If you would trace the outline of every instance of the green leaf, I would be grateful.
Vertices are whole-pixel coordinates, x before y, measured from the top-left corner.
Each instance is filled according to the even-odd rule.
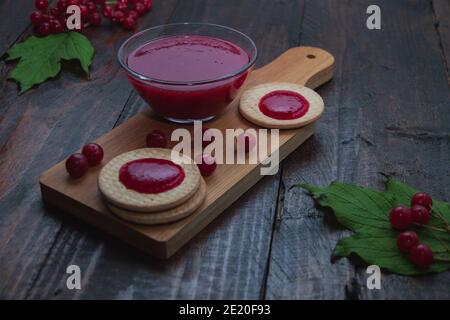
[[[346,184],[337,182],[333,182],[328,187],[322,188],[306,184],[300,184],[295,186],[301,187],[309,191],[313,198],[323,207],[329,207],[333,210],[338,221],[343,225],[352,231],[370,234],[379,234],[380,230],[384,232],[389,232],[391,228],[388,218],[389,213],[394,203],[394,198],[389,194],[380,192],[350,184]]]
[[[395,237],[389,234],[384,236],[378,236],[359,234],[352,235],[353,236],[340,240],[333,252],[333,257],[343,257],[348,256],[353,253],[359,256],[370,265],[375,264],[388,271],[399,274],[406,275],[415,275],[439,272],[446,271],[449,267],[449,263],[443,262],[438,262],[434,263],[427,269],[418,269],[410,262],[406,254],[399,253],[396,245],[396,241]],[[424,241],[422,238],[422,242],[429,242],[426,244],[430,245],[429,241]],[[443,259],[444,255],[440,254]]]
[[[77,59],[85,73],[88,74],[94,51],[90,41],[83,35],[77,32],[68,32],[40,38],[32,36],[25,41],[14,46],[7,52],[8,56],[7,60],[21,59],[9,75],[9,79],[13,79],[20,83],[21,90],[20,94],[31,88],[34,84],[39,84],[50,78],[54,77],[61,71],[61,60],[68,60]]]
[[[300,184],[293,186],[306,189],[320,206],[331,208],[337,219],[342,225],[354,232],[353,236],[340,240],[333,253],[333,257],[346,257],[354,253],[370,264],[375,264],[388,271],[405,275],[416,275],[444,271],[450,268],[450,233],[423,227],[415,228],[421,242],[427,244],[432,250],[435,258],[448,262],[438,261],[434,263],[426,270],[416,268],[409,260],[407,256],[399,252],[396,246],[396,238],[399,233],[392,230],[389,221],[390,210],[397,204],[409,205],[411,197],[418,191],[401,182],[388,178],[387,185],[388,192],[380,192],[350,184],[335,182],[324,188],[306,184]],[[446,202],[434,200],[433,206],[447,221],[450,213],[450,205]],[[428,225],[437,228],[444,228],[446,224],[433,214]]]

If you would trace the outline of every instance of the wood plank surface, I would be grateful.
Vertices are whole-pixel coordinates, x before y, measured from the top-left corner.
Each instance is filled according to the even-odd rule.
[[[324,185],[336,179],[382,188],[382,178],[376,172],[384,171],[432,193],[435,197],[450,200],[448,165],[450,161],[449,92],[449,0],[377,0],[382,12],[382,30],[370,31],[365,28],[366,10],[371,1],[297,0],[218,0],[210,1],[154,0],[154,10],[140,22],[139,28],[170,22],[203,21],[229,25],[251,35],[260,50],[259,66],[264,65],[289,47],[307,45],[322,47],[336,56],[335,80],[319,90],[328,107],[314,137],[284,162],[282,175],[264,178],[169,262],[156,261],[42,204],[37,183],[38,176],[50,164],[63,159],[73,150],[104,133],[147,106],[132,90],[115,62],[115,51],[129,33],[107,26],[86,32],[97,50],[89,82],[76,66],[69,66],[75,73],[65,71],[56,79],[18,97],[15,84],[5,80],[12,65],[1,61],[0,112],[0,293],[1,299],[22,298],[86,299],[105,298],[326,298],[349,299],[449,298],[450,287],[449,274],[412,278],[383,274],[381,291],[366,290],[364,266],[344,258],[331,265],[329,258],[335,243],[346,234],[325,212],[316,210],[311,200],[300,190],[286,191],[290,185],[302,179],[311,183]],[[33,1],[3,0],[0,5],[0,48],[2,52],[30,34],[31,29],[26,20]],[[81,291],[67,291],[65,269],[70,264],[80,265],[83,275]]]
[[[370,31],[364,27],[364,12],[371,1],[360,1],[350,7],[334,1],[306,1],[301,44],[308,45],[320,44],[336,56],[335,79],[319,91],[325,99],[326,110],[324,120],[319,122],[314,138],[302,146],[285,161],[282,179],[284,187],[284,200],[273,238],[266,298],[296,298],[309,299],[322,298],[369,299],[450,298],[450,273],[418,278],[382,274],[382,290],[368,290],[365,284],[367,276],[364,265],[357,265],[354,273],[346,258],[331,264],[330,255],[338,239],[346,235],[327,214],[317,210],[308,196],[300,190],[287,191],[290,186],[301,181],[325,186],[335,179],[381,189],[385,187],[380,172],[391,174],[442,199],[449,199],[449,158],[450,154],[449,125],[449,93],[437,35],[433,25],[432,4],[421,1],[410,1],[407,7],[403,1],[385,1],[380,5],[382,12],[382,30]]]
[[[52,247],[36,278],[25,296],[32,298],[54,297],[59,298],[109,298],[120,297],[173,298],[237,298],[241,297],[258,298],[264,281],[266,262],[268,257],[272,224],[278,188],[278,176],[266,178],[241,199],[238,204],[233,206],[220,218],[210,226],[191,243],[168,263],[155,262],[126,247],[122,248],[114,241],[105,243],[105,236],[96,233],[69,220],[63,226],[53,241]],[[259,64],[266,63],[294,44],[301,16],[298,1],[277,3],[269,14],[267,8],[271,1],[246,1],[239,11],[234,10],[241,1],[216,1],[213,9],[200,0],[188,4],[180,0],[170,14],[171,22],[188,21],[206,21],[227,24],[249,34],[256,41],[258,48],[268,44],[268,49],[261,52]],[[78,293],[65,289],[65,268],[70,262],[80,266],[82,270],[88,270],[82,280],[86,287],[82,292]],[[154,10],[148,18],[164,14],[159,6],[162,2],[155,2]],[[273,22],[275,16],[279,23],[271,28],[270,36],[263,32],[263,27]],[[129,99],[135,101],[142,106],[140,99]],[[290,17],[287,21],[282,22],[282,17]],[[128,114],[127,109],[121,114]],[[286,33],[290,28],[294,31]]]

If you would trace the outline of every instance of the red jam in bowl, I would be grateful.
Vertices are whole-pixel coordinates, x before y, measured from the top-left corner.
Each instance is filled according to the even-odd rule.
[[[260,99],[259,106],[260,111],[267,116],[279,120],[290,120],[297,119],[305,115],[309,108],[309,102],[301,95],[296,92],[285,90],[275,90],[265,95]]]
[[[141,79],[131,74],[127,74],[131,82],[140,95],[145,99],[156,112],[168,118],[197,120],[206,119],[221,113],[232,100],[236,97],[238,89],[242,86],[247,77],[250,70],[239,73],[250,61],[250,55],[240,47],[228,41],[213,37],[197,35],[179,35],[160,38],[149,42],[132,51],[126,58],[126,63],[129,69],[145,77],[145,79]],[[218,80],[223,77],[227,78]]]
[[[169,160],[152,158],[143,158],[125,163],[119,170],[119,181],[127,188],[141,193],[154,194],[161,193],[172,189],[180,185],[186,176],[182,167]]]

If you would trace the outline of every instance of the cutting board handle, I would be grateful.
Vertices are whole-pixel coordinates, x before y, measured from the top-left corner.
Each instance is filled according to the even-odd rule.
[[[300,47],[295,47],[288,50],[270,63],[261,68],[254,71],[255,79],[274,79],[270,82],[291,82],[307,86],[313,89],[330,80],[333,76],[334,58],[330,53],[322,49],[314,47]],[[257,80],[250,84],[254,85],[262,83]]]

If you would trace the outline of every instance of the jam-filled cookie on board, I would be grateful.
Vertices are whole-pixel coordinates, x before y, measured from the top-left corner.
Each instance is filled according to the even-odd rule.
[[[242,95],[239,108],[241,115],[249,121],[260,126],[268,128],[289,129],[302,127],[315,121],[320,117],[324,109],[324,103],[320,95],[313,90],[303,86],[292,83],[283,83],[267,83],[255,86],[248,89]]]

